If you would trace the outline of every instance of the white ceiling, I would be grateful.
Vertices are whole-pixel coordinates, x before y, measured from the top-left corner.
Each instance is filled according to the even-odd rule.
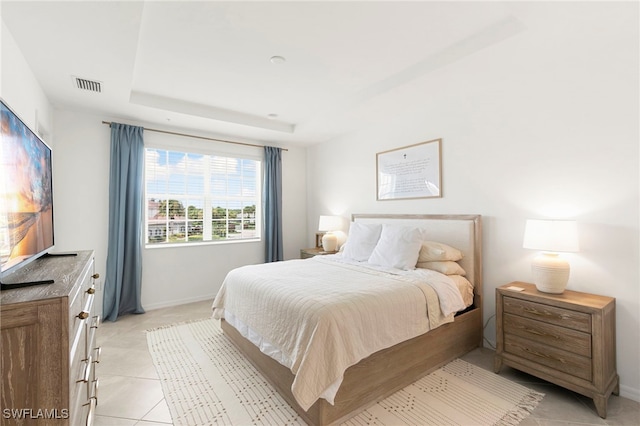
[[[156,124],[160,127],[194,131],[230,138],[301,145],[321,142],[383,118],[412,102],[418,102],[426,94],[419,89],[430,73],[511,37],[523,29],[523,24],[513,14],[513,3],[505,2],[208,2],[125,1],[31,2],[2,0],[0,13],[7,27],[54,107],[87,111],[118,119]],[[101,94],[76,89],[73,76],[102,82]],[[274,65],[270,57],[283,56],[286,62]],[[414,89],[421,96],[406,97]]]

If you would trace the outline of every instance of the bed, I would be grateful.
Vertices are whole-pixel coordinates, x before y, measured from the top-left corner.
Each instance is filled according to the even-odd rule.
[[[385,232],[390,229],[420,232],[421,238],[445,244],[462,252],[464,256],[456,262],[466,273],[465,277],[472,285],[472,294],[464,306],[447,301],[445,283],[451,281],[423,269],[403,271],[376,266],[363,271],[361,263],[353,262],[353,243],[347,259],[324,257],[243,267],[230,272],[214,302],[214,315],[220,319],[224,333],[262,373],[307,423],[315,425],[333,424],[344,420],[369,405],[391,394],[441,366],[482,344],[482,284],[481,217],[477,215],[383,215],[353,214],[352,230],[385,228],[379,242],[385,240]],[[437,284],[423,285],[420,281],[425,274]],[[267,284],[274,286],[266,291]]]

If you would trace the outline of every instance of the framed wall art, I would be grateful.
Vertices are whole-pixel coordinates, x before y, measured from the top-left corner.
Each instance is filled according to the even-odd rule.
[[[441,182],[441,138],[420,143],[382,152],[376,154],[377,190],[377,200],[388,200],[442,197]]]

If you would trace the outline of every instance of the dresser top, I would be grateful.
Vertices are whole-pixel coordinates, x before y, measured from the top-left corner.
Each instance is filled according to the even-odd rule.
[[[563,307],[579,305],[585,308],[601,309],[608,305],[615,303],[615,298],[570,290],[566,290],[560,294],[545,293],[538,290],[534,284],[516,281],[496,288],[501,294],[526,300],[538,302],[543,302],[554,306]],[[525,288],[521,291],[518,291],[509,289],[511,286],[516,287]]]
[[[77,256],[44,256],[34,261],[7,277],[2,283],[6,284],[47,280],[54,280],[54,284],[45,284],[0,291],[0,305],[6,305],[25,302],[62,297],[69,295],[74,286],[89,265],[89,261],[93,256],[93,250],[76,251]]]

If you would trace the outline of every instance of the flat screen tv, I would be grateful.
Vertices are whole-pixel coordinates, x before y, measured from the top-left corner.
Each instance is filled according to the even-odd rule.
[[[18,117],[19,116],[0,98],[0,123],[1,127],[0,154],[0,282],[10,274],[50,251],[54,245],[52,177],[52,153],[50,147]]]

